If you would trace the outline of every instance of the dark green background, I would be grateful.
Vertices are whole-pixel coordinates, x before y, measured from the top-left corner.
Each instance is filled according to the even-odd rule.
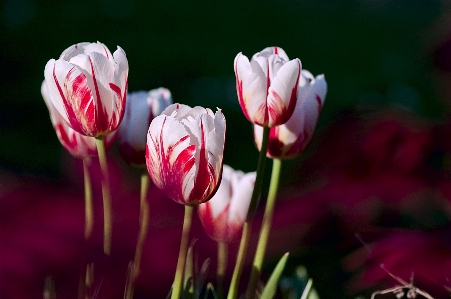
[[[10,0],[2,3],[0,41],[0,168],[53,176],[60,172],[58,156],[62,149],[54,135],[40,91],[44,67],[49,59],[58,57],[65,48],[75,43],[101,41],[114,51],[118,44],[125,50],[129,61],[129,92],[165,86],[172,91],[174,101],[194,105],[223,108],[227,119],[227,136],[226,163],[245,170],[252,170],[255,166],[249,154],[255,155],[250,126],[241,113],[237,103],[234,83],[233,60],[238,52],[242,52],[249,57],[266,47],[276,45],[282,47],[291,58],[300,57],[304,68],[315,74],[324,73],[330,88],[320,122],[320,128],[326,126],[340,117],[341,112],[360,104],[383,105],[396,102],[429,118],[441,117],[443,112],[431,86],[431,79],[427,72],[431,69],[431,57],[426,50],[436,41],[430,36],[431,24],[444,9],[440,1],[193,1],[52,1]]]

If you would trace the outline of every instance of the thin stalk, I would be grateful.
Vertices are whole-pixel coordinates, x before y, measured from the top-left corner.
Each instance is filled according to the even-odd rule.
[[[140,271],[140,266],[143,248],[144,243],[147,235],[149,220],[149,205],[147,200],[147,196],[149,185],[150,178],[146,170],[142,172],[141,179],[140,202],[140,228],[137,243],[135,254],[134,265],[133,267],[134,271],[134,278],[136,279]]]
[[[227,267],[228,257],[228,244],[224,242],[217,242],[218,246],[218,250],[217,273],[217,286],[219,298],[223,298],[224,296],[224,289],[223,287],[225,275]]]
[[[227,299],[237,299],[238,287],[244,265],[249,239],[250,238],[252,221],[254,216],[260,194],[263,178],[264,169],[266,160],[266,155],[268,144],[270,129],[266,127],[263,128],[262,145],[260,151],[257,168],[256,178],[254,187],[248,212],[246,220],[243,227],[243,230],[236,262],[228,295]]]
[[[242,236],[240,242],[239,249],[235,266],[228,294],[227,299],[236,299],[238,294],[239,281],[241,277],[247,248],[251,231],[251,226],[249,222],[245,222],[243,227]]]
[[[85,156],[83,159],[84,183],[85,205],[85,215],[84,238],[85,238],[84,251],[82,256],[80,276],[78,295],[78,299],[88,298],[88,287],[86,283],[86,267],[89,267],[88,261],[90,257],[89,256],[89,250],[91,246],[92,238],[92,234],[94,223],[94,218],[92,194],[92,187],[91,178],[89,172],[89,166],[91,162],[91,158]]]
[[[149,220],[149,205],[147,200],[147,196],[149,185],[150,178],[146,170],[141,173],[140,205],[140,216],[139,221],[140,225],[135,253],[134,261],[129,267],[129,280],[127,283],[127,287],[126,292],[124,298],[133,298],[134,290],[134,286],[137,278],[140,272],[140,267],[143,248],[145,240],[147,235]]]
[[[85,204],[85,221],[84,236],[86,241],[88,241],[92,234],[94,222],[93,206],[92,195],[92,187],[91,180],[89,172],[88,167],[90,163],[90,158],[83,158],[84,181]]]
[[[102,173],[102,181],[101,179],[102,186],[104,221],[104,240],[103,244],[104,252],[106,256],[110,256],[111,250],[112,226],[112,216],[111,193],[110,188],[108,168],[104,143],[104,137],[96,137],[96,142],[98,153],[98,155]]]
[[[188,247],[189,233],[191,225],[192,220],[192,216],[194,208],[190,206],[186,205],[185,206],[184,220],[182,236],[180,248],[177,265],[175,278],[174,281],[173,288],[171,296],[171,299],[180,299],[183,289],[183,278],[187,252]]]
[[[266,203],[265,211],[257,247],[256,253],[254,257],[253,265],[249,282],[245,298],[254,298],[258,281],[260,277],[261,271],[269,236],[271,230],[272,220],[274,212],[278,189],[279,184],[282,161],[279,159],[274,159],[273,161],[271,179],[267,202]]]

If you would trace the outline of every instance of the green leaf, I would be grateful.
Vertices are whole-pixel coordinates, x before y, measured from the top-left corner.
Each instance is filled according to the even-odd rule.
[[[268,282],[263,290],[262,294],[260,298],[263,299],[272,299],[274,296],[276,292],[279,279],[285,267],[289,254],[288,252],[284,254],[284,255],[279,261],[269,279]]]

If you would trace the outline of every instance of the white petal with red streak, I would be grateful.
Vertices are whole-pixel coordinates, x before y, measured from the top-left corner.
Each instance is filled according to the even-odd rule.
[[[62,60],[68,61],[73,57],[74,57],[80,54],[85,54],[84,48],[91,43],[87,42],[83,42],[71,46],[64,50],[60,56],[59,59],[64,59]]]
[[[267,104],[269,109],[274,111],[274,114],[269,113],[269,127],[271,127],[282,124],[280,121],[281,115],[288,113],[287,110],[291,104],[290,102],[292,93],[297,87],[297,82],[301,69],[301,63],[299,59],[295,59],[284,64],[278,71],[274,79],[272,80],[271,85],[268,91],[268,100]],[[292,99],[296,101],[296,98]]]
[[[167,189],[174,187],[168,182],[172,179],[170,171],[180,153],[190,146],[190,137],[180,142],[180,140],[189,134],[183,125],[172,117],[164,115],[160,115],[153,120],[149,127],[147,139],[147,146],[148,152],[147,167],[150,175],[155,185],[167,193],[173,191]],[[181,186],[182,190],[186,190],[186,176],[183,185]],[[183,203],[180,198],[171,198],[176,201]],[[172,147],[172,152],[169,154],[169,148]],[[169,169],[169,173],[165,172],[165,169]],[[160,143],[162,139],[163,144]]]
[[[263,125],[266,121],[265,117],[266,115],[266,88],[267,84],[264,71],[257,62],[249,62],[248,58],[240,53],[235,60],[235,67],[238,80],[242,82],[242,96],[244,103],[244,108],[252,121]]]
[[[286,53],[282,48],[278,47],[268,47],[253,56],[258,55],[266,57],[268,57],[271,55],[277,54],[280,57],[286,62],[290,61]]]

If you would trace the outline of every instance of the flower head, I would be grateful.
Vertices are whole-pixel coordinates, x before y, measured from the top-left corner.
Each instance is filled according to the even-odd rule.
[[[67,123],[76,131],[84,135],[97,137],[105,135],[117,129],[123,117],[125,107],[128,78],[128,63],[125,53],[120,47],[112,54],[104,44],[98,43],[82,43],[76,44],[66,49],[57,60],[52,59],[47,62],[44,73],[48,88],[49,96],[56,109]]]
[[[236,85],[239,102],[243,112],[247,119],[253,123],[266,127],[272,127],[280,125],[286,122],[292,114],[296,103],[297,89],[301,71],[301,63],[299,59],[289,60],[285,52],[280,47],[268,47],[262,51],[253,55],[251,61],[241,53],[237,55],[234,62],[234,66],[236,78]]]
[[[172,103],[172,99],[170,91],[165,88],[160,88],[147,91],[140,91],[127,94],[127,103],[124,117],[119,127],[118,139],[120,152],[125,161],[130,164],[139,165],[146,165],[145,152],[147,135],[147,131],[151,122],[156,116],[160,115],[162,111]]]
[[[161,115],[156,117],[150,124],[147,137],[146,156],[147,169],[154,183],[158,187],[170,198],[179,203],[193,206],[209,200],[217,190],[222,171],[225,136],[225,118],[220,109],[214,114],[209,108],[196,107],[192,108],[181,104],[173,104],[164,110]]]
[[[198,206],[198,213],[202,224],[207,234],[214,240],[224,242],[230,242],[238,239],[246,218],[249,207],[256,176],[256,172],[246,173],[232,169],[229,165],[224,165],[221,183],[216,193],[209,201]]]
[[[66,122],[56,109],[50,99],[46,82],[44,80],[41,86],[41,93],[49,111],[50,117],[58,138],[63,147],[73,156],[81,158],[84,158],[98,155],[95,138],[93,137],[83,135],[73,130]],[[105,147],[107,151],[111,147],[115,140],[117,135],[117,131],[113,131],[105,137]]]
[[[318,118],[324,103],[327,91],[327,84],[323,74],[315,77],[307,70],[302,70],[301,77],[299,81],[299,86],[297,100],[294,112],[288,121],[284,124],[270,129],[270,134],[268,144],[267,156],[273,158],[287,159],[292,158],[302,153],[308,145],[314,132]],[[255,142],[258,148],[261,148],[263,128],[254,124],[254,132]]]

